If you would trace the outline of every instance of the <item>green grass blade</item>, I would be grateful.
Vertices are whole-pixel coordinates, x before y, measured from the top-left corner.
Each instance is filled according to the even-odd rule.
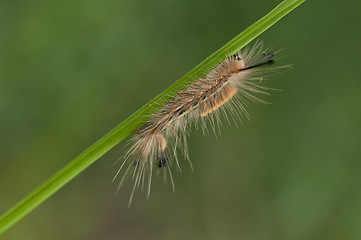
[[[117,144],[146,120],[146,116],[153,112],[156,107],[155,102],[159,103],[163,103],[167,100],[168,96],[173,94],[178,90],[196,79],[197,76],[203,75],[213,66],[220,62],[227,55],[232,54],[242,48],[295,8],[306,0],[285,0],[270,12],[249,27],[230,41],[217,51],[210,56],[161,93],[108,133],[78,156],[35,189],[26,196],[19,202],[4,214],[0,218],[0,234],[8,229],[58,190]]]

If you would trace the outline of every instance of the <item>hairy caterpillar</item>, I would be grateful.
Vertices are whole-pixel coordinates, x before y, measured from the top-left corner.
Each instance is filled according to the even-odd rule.
[[[136,130],[131,141],[132,145],[126,154],[124,160],[116,175],[114,180],[126,164],[128,165],[120,182],[119,188],[130,170],[132,172],[133,188],[129,203],[131,203],[135,189],[144,184],[146,177],[148,182],[147,191],[149,197],[153,172],[154,167],[167,169],[174,190],[174,184],[170,168],[173,161],[180,170],[177,154],[177,149],[182,149],[185,157],[189,160],[187,151],[186,132],[188,126],[199,123],[203,131],[207,131],[206,118],[215,132],[215,125],[220,123],[222,115],[229,123],[229,116],[235,121],[245,117],[250,119],[246,109],[248,101],[267,103],[254,94],[267,94],[267,88],[260,85],[266,71],[277,69],[264,67],[273,64],[276,53],[263,50],[261,42],[257,42],[253,47],[242,50],[226,58],[217,65],[207,74],[191,83],[183,90],[179,90],[177,94],[168,100],[166,104],[150,116],[149,120]]]

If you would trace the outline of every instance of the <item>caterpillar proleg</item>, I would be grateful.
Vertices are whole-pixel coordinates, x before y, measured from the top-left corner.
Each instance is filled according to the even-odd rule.
[[[268,103],[255,95],[267,93],[268,88],[261,86],[262,79],[272,71],[283,67],[269,67],[275,63],[276,52],[272,52],[263,49],[262,43],[258,42],[253,47],[247,48],[227,57],[212,69],[204,76],[200,77],[183,89],[178,91],[176,95],[171,97],[168,102],[150,116],[148,120],[134,132],[131,142],[131,146],[125,156],[124,160],[115,177],[124,169],[124,174],[120,182],[119,188],[128,174],[134,182],[129,204],[131,203],[135,189],[144,186],[144,182],[147,181],[147,195],[149,196],[151,187],[152,177],[154,169],[164,169],[169,175],[174,190],[174,184],[170,167],[175,164],[180,171],[180,166],[176,151],[182,150],[185,158],[189,160],[186,141],[187,129],[192,124],[199,125],[205,133],[207,130],[207,119],[215,132],[215,126],[220,124],[222,118],[229,122],[232,118],[236,123],[243,117],[250,118],[246,108],[250,101],[262,103]]]

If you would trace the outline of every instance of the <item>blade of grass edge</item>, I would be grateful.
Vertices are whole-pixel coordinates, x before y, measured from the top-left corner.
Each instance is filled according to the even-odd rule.
[[[27,195],[14,206],[0,217],[0,235],[21,219],[81,172],[106,153],[146,120],[147,116],[155,110],[159,104],[163,104],[169,97],[181,88],[193,81],[199,76],[203,75],[213,66],[220,62],[224,57],[237,51],[242,48],[306,0],[285,0],[277,6],[270,12],[250,26],[191,70],[160,94],[150,101],[104,136],[96,142],[65,166],[44,182]]]

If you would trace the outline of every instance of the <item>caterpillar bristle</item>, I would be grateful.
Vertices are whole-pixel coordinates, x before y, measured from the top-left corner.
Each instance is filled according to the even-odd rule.
[[[131,141],[132,145],[126,155],[123,163],[116,175],[117,176],[125,164],[129,164],[118,186],[118,190],[133,165],[132,177],[133,187],[129,203],[131,203],[135,189],[144,186],[144,179],[148,178],[147,196],[150,195],[151,184],[154,164],[159,170],[167,169],[164,174],[168,172],[174,190],[174,183],[171,171],[172,162],[176,163],[177,169],[181,170],[177,154],[177,149],[183,150],[183,154],[193,168],[188,156],[188,151],[186,138],[188,127],[193,124],[200,127],[204,133],[208,132],[207,120],[213,131],[217,135],[216,127],[220,130],[223,117],[229,124],[231,118],[236,124],[244,118],[251,119],[246,109],[249,101],[268,104],[255,94],[268,94],[268,88],[260,85],[264,78],[262,74],[264,67],[274,65],[276,52],[269,52],[262,48],[262,43],[258,42],[251,48],[248,47],[224,59],[206,75],[189,84],[186,88],[179,90],[175,96],[171,96],[165,105],[150,116],[149,120],[136,130]]]

